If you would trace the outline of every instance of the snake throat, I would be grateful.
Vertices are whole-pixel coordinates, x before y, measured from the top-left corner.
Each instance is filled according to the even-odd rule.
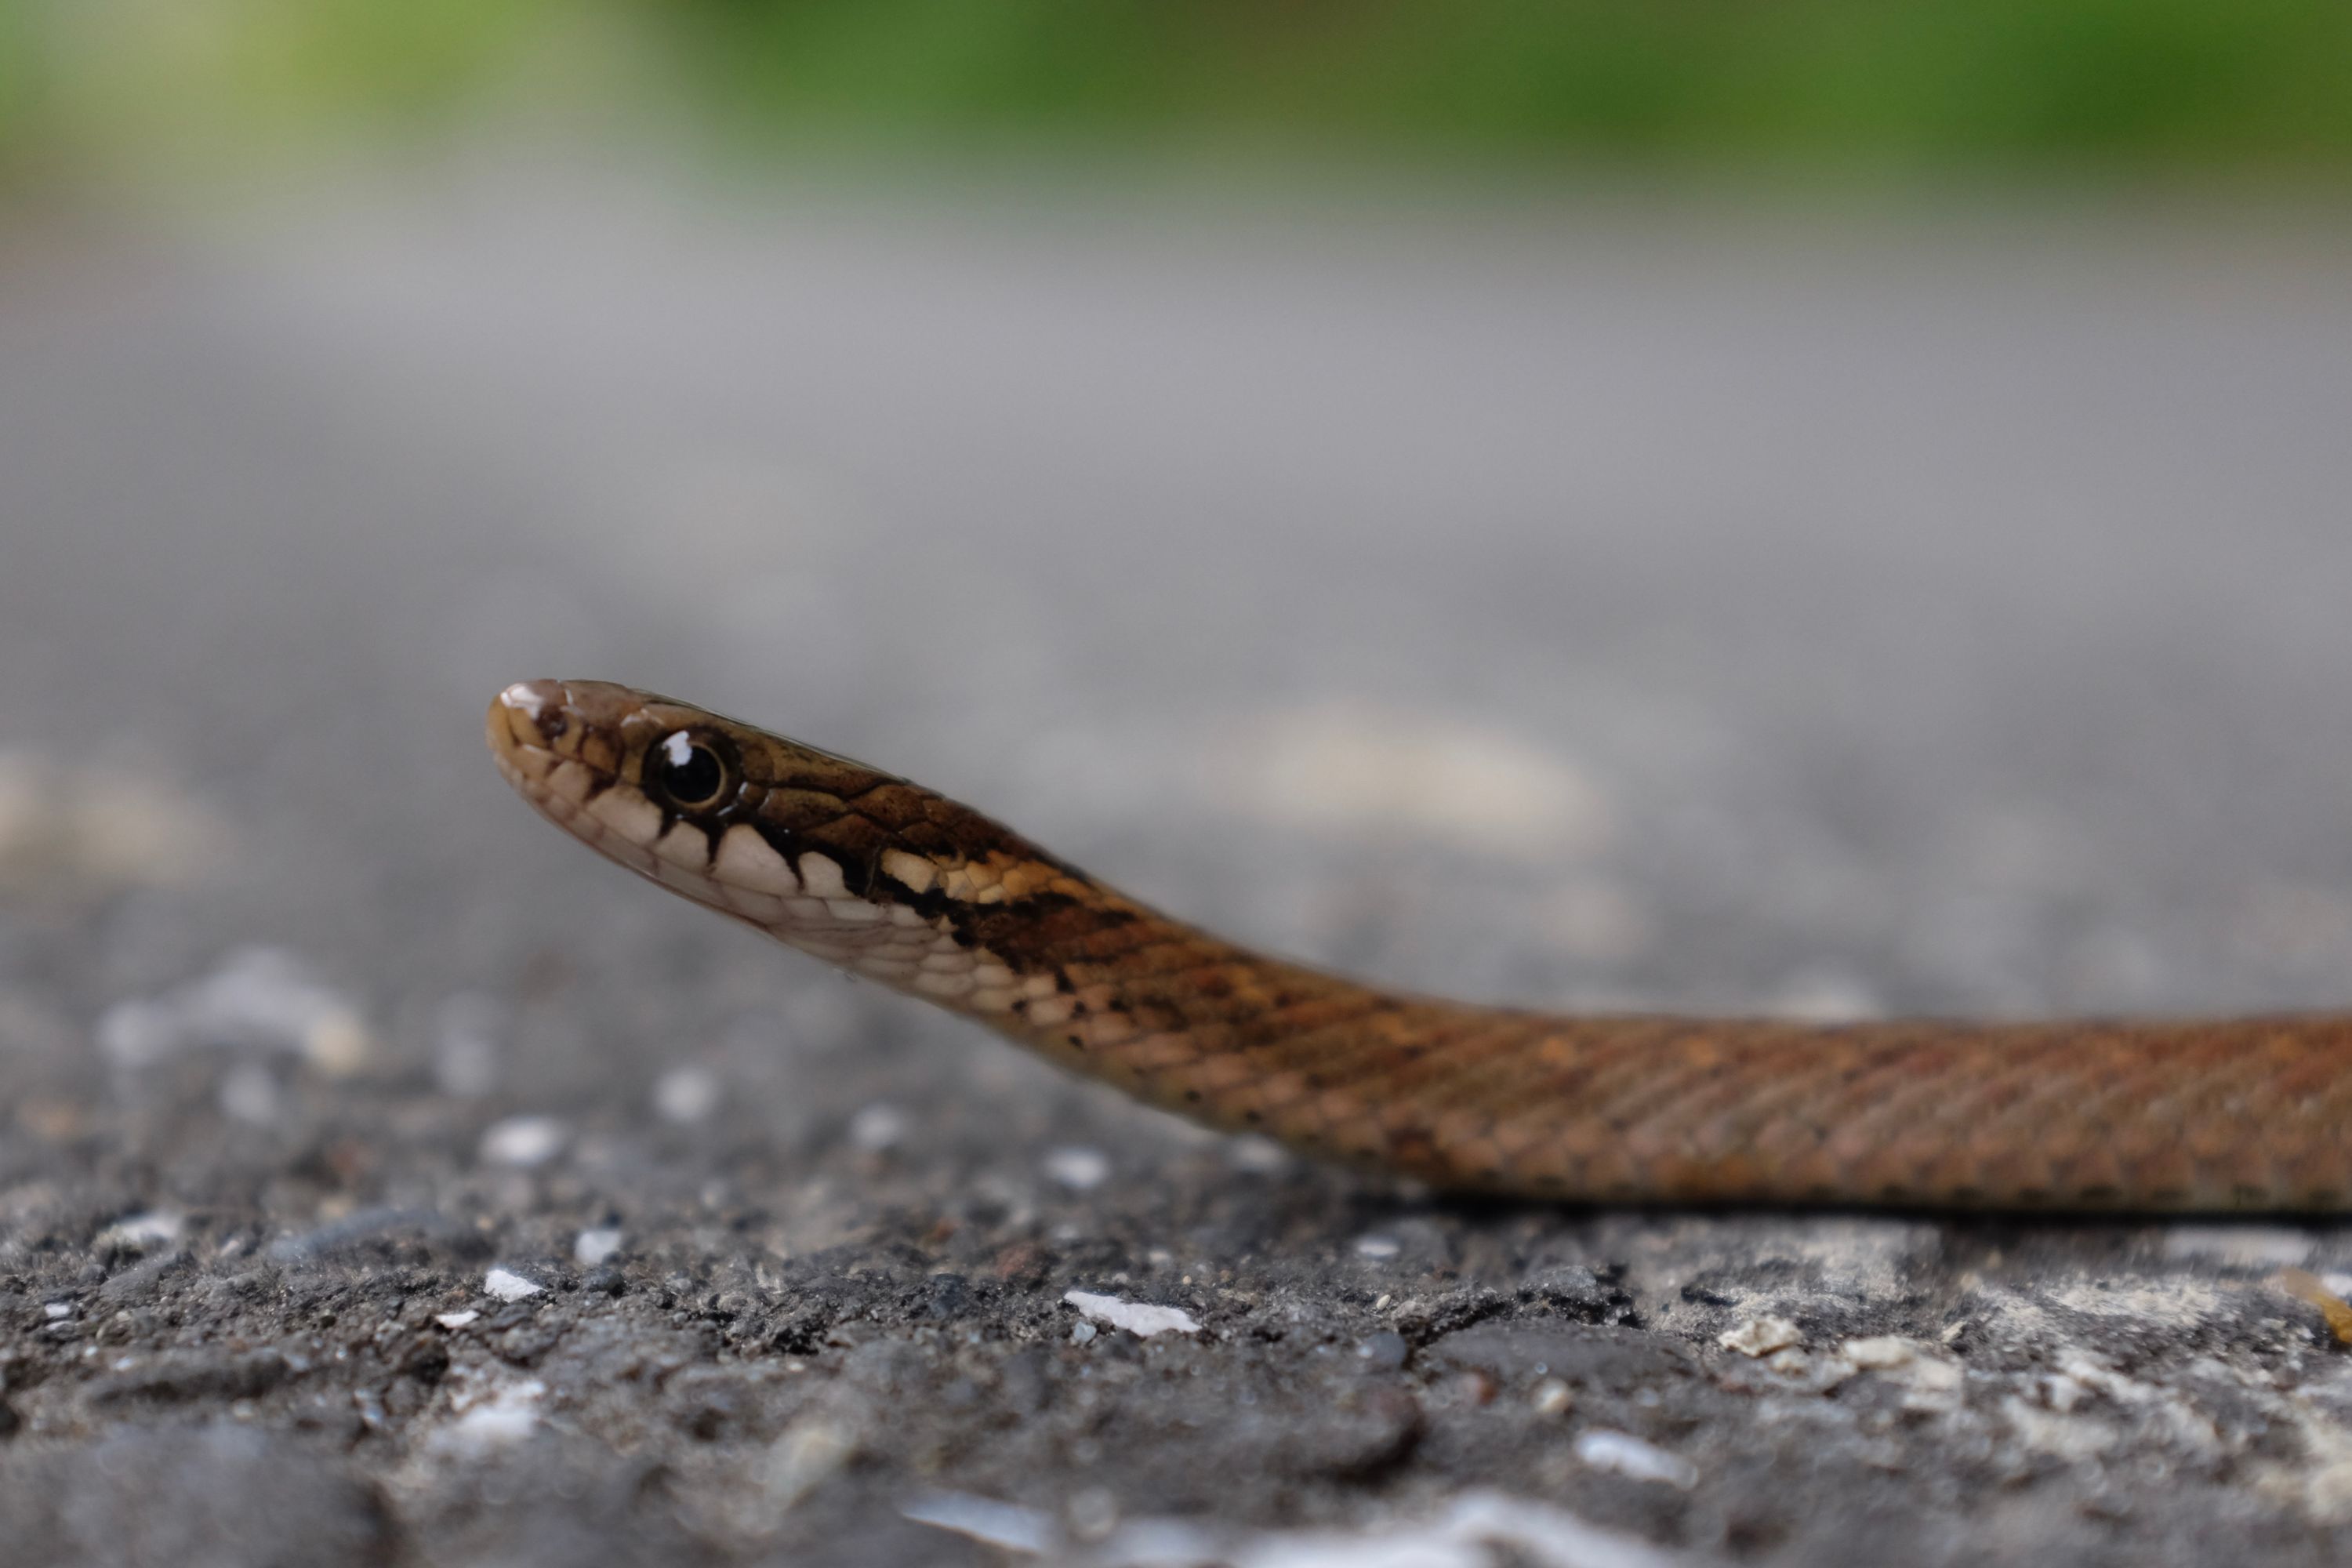
[[[1397,994],[1243,948],[1139,904],[974,810],[899,777],[685,703],[605,682],[531,681],[507,688],[489,706],[487,734],[500,773],[544,817],[638,875],[856,973],[970,1016],[1052,1059],[1217,1128],[1262,1131],[1313,1154],[1411,1175],[1443,1187],[1580,1202],[1819,1205],[1986,1209],[2341,1211],[2352,1205],[2352,1017],[2325,1014],[2213,1020],[1881,1021],[1842,1026],[1661,1016],[1563,1016]]]

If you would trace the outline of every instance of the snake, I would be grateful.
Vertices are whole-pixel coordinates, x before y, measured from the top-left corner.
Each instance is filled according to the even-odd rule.
[[[1402,994],[1261,952],[1157,911],[958,801],[896,775],[682,701],[604,681],[530,680],[508,687],[489,704],[486,732],[499,772],[535,810],[613,861],[821,960],[982,1024],[1060,1065],[1221,1131],[1261,1133],[1307,1155],[1415,1179],[1438,1191],[1583,1205],[1888,1208],[1902,1210],[2326,1213],[2352,1209],[2352,1015],[2020,1019],[1879,1018],[1845,1022],[1638,1013],[1562,1015]]]

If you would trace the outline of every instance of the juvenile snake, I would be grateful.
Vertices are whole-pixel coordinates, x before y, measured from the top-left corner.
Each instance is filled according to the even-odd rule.
[[[1256,1130],[1314,1154],[1408,1173],[1442,1187],[1582,1202],[1790,1204],[1989,1209],[2340,1211],[2352,1206],[2352,1016],[2287,1016],[2206,1021],[1875,1022],[1839,1025],[1655,1016],[1561,1016],[1391,994],[1244,949],[1140,905],[970,808],[891,774],[682,703],[609,683],[537,681],[509,686],[489,706],[487,735],[502,773],[536,809],[612,859],[822,959],[976,1019],[1052,1059],[1213,1127]]]

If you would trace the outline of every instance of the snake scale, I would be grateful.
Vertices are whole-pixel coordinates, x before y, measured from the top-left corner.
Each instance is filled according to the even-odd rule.
[[[1217,1129],[1258,1131],[1312,1154],[1408,1174],[1445,1189],[1585,1203],[1825,1205],[1964,1209],[2341,1211],[2352,1207],[2352,1014],[2171,1020],[1800,1022],[1662,1016],[1557,1016],[1394,994],[1254,952],[1159,914],[969,807],[898,777],[684,703],[605,682],[531,681],[507,688],[489,706],[487,734],[502,773],[540,812],[613,860],[825,961],[980,1021],[1052,1059]]]

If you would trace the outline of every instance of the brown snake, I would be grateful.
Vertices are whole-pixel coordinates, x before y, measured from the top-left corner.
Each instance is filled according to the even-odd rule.
[[[900,778],[688,705],[614,684],[538,681],[511,686],[490,704],[487,733],[502,773],[538,810],[612,859],[830,963],[975,1018],[1052,1059],[1216,1128],[1256,1130],[1316,1154],[1404,1173],[1445,1188],[1588,1202],[1876,1205],[1978,1209],[2339,1211],[2352,1206],[2352,1016],[2024,1022],[1902,1020],[1837,1025],[1656,1016],[1564,1016],[1395,994],[1246,950],[1137,903],[973,810]]]

